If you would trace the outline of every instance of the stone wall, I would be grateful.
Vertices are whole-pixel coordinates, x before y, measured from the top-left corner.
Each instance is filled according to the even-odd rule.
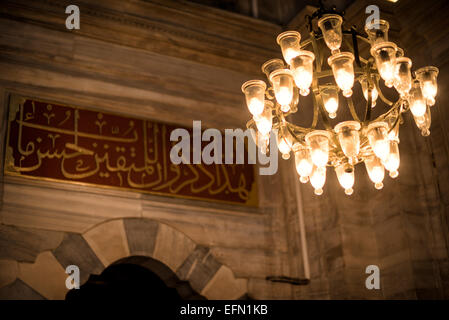
[[[185,2],[181,9],[178,2],[164,1],[77,1],[81,14],[81,29],[72,31],[65,29],[65,8],[72,2],[52,0],[36,1],[3,1],[0,11],[0,28],[4,31],[0,37],[1,151],[5,141],[7,98],[11,92],[83,107],[189,126],[193,120],[202,120],[203,127],[226,128],[243,127],[249,117],[239,88],[244,81],[259,76],[260,64],[277,53],[275,39],[281,27],[249,18]],[[262,180],[259,187],[262,201],[259,208],[253,208],[176,199],[53,182],[32,180],[2,175],[0,225],[1,297],[43,298],[63,298],[63,272],[69,259],[59,259],[56,253],[67,236],[84,240],[92,228],[123,219],[147,219],[176,230],[206,253],[194,259],[217,261],[212,269],[198,268],[195,277],[200,277],[198,291],[210,291],[210,298],[226,298],[227,287],[216,290],[231,278],[237,278],[237,290],[227,298],[238,298],[243,295],[277,297],[277,292],[265,280],[265,276],[289,274],[285,241],[276,239],[283,236],[283,227],[272,226],[272,214],[281,210],[279,202],[270,204],[262,193],[269,194],[278,186]],[[91,273],[98,273],[116,258],[102,261],[102,254],[87,261],[83,281]],[[55,280],[44,284],[37,279],[39,272],[55,271]],[[71,246],[75,256],[77,245],[71,243],[61,251],[69,258]],[[185,250],[166,243],[163,251],[174,252]],[[96,246],[82,240],[87,256]],[[121,249],[117,247],[117,259],[122,258]],[[148,236],[155,235],[155,230],[147,229]],[[262,283],[264,292],[257,286]],[[278,247],[272,244],[282,242]]]

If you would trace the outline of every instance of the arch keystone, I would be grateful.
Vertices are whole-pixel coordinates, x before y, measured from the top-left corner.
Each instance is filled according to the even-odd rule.
[[[128,257],[130,253],[123,220],[114,220],[103,223],[97,226],[82,235],[104,266],[107,266],[124,257]]]
[[[195,248],[196,244],[189,238],[182,233],[164,224],[159,224],[158,233],[156,238],[153,258],[159,260],[168,266],[171,270],[176,271]]]

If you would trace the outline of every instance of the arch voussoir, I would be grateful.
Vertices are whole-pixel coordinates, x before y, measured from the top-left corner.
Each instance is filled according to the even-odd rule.
[[[236,279],[231,269],[218,261],[212,254],[209,248],[196,243],[182,232],[168,225],[154,220],[143,218],[126,218],[106,221],[92,228],[80,235],[70,235],[66,236],[60,246],[53,251],[61,265],[81,263],[81,273],[98,274],[106,267],[124,258],[135,256],[146,256],[160,261],[173,271],[181,280],[188,281],[193,289],[209,299],[236,299],[244,295],[247,290],[247,279]],[[75,250],[76,245],[87,252],[87,257],[70,257],[68,250],[73,249],[72,254],[80,256],[84,254],[80,249]],[[82,277],[83,283],[88,279]]]

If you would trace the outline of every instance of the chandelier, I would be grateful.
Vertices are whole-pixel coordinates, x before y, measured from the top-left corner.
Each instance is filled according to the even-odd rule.
[[[263,64],[262,71],[267,76],[269,85],[260,80],[249,80],[242,85],[247,106],[253,117],[247,124],[260,151],[265,154],[269,152],[270,134],[272,130],[276,136],[278,148],[284,160],[294,153],[296,170],[302,183],[310,182],[317,195],[322,195],[326,177],[326,168],[334,168],[339,182],[347,195],[353,194],[354,168],[358,163],[364,163],[369,177],[376,189],[382,189],[386,169],[392,179],[397,177],[400,163],[399,148],[399,127],[403,122],[402,114],[410,109],[416,124],[423,136],[428,136],[431,123],[430,107],[434,105],[437,88],[436,80],[439,70],[435,67],[423,67],[411,73],[412,62],[396,44],[388,40],[389,22],[377,19],[365,26],[366,35],[361,33],[354,27],[342,30],[343,16],[333,8],[327,11],[322,7],[308,18],[309,39],[301,42],[301,34],[296,31],[285,31],[276,38],[284,59],[271,59]],[[313,101],[313,119],[309,128],[293,124],[289,115],[296,113],[301,106],[300,97],[310,95]],[[358,81],[366,103],[363,118],[358,116],[352,98],[353,90]],[[342,108],[343,101],[353,119],[332,125],[332,119],[336,118],[338,110]],[[384,87],[396,89],[394,103],[385,97],[381,89],[382,81]],[[372,119],[372,109],[380,102],[386,105],[386,112]],[[370,55],[364,58],[359,55],[359,43],[366,42]],[[341,50],[343,40],[347,50]],[[318,123],[322,124],[323,129],[318,129]]]

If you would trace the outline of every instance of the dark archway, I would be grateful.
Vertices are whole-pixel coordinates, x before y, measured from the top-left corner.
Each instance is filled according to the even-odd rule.
[[[140,300],[148,302],[170,301],[174,302],[182,300],[204,300],[205,298],[193,290],[187,281],[182,281],[165,265],[159,261],[148,257],[138,256],[132,256],[117,261],[108,267],[99,275],[91,275],[85,284],[82,285],[79,290],[73,289],[68,292],[65,300],[72,301],[118,300],[129,300],[133,301]]]

